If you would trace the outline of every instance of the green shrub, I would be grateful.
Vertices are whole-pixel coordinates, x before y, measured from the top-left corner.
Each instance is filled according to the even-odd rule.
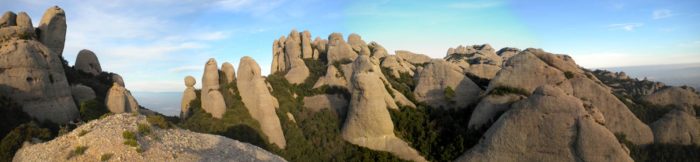
[[[110,112],[109,111],[106,107],[104,103],[101,102],[96,99],[92,99],[94,100],[83,101],[85,102],[80,103],[80,115],[83,120],[87,122],[92,120],[97,119],[106,114]]]
[[[37,138],[46,141],[52,138],[52,134],[50,130],[45,128],[41,128],[34,122],[22,124],[15,128],[3,138],[0,142],[0,161],[11,161],[14,156],[15,152],[22,146],[25,141],[29,141],[33,138]]]
[[[564,73],[565,77],[568,79],[572,79],[574,77],[574,73],[570,72],[572,71],[567,71],[565,72]]]
[[[90,132],[86,130],[81,130],[78,135],[80,137],[84,136],[86,134]]]
[[[130,131],[125,131],[122,133],[122,137],[125,139],[134,139],[135,141],[136,137],[136,134],[134,132]]]
[[[162,129],[168,129],[172,127],[170,123],[162,116],[158,115],[150,115],[148,116],[147,117],[147,121],[151,124],[156,126]]]
[[[446,100],[452,102],[454,101],[454,97],[456,96],[455,91],[449,86],[447,86],[444,91],[444,93]]]
[[[69,159],[74,158],[72,157],[83,155],[88,148],[87,146],[78,146],[73,150],[71,151],[66,159],[68,160]]]
[[[382,71],[385,75],[391,86],[402,94],[411,101],[415,103],[417,101],[414,96],[412,90],[414,88],[415,84],[413,78],[410,74],[406,73],[399,73],[401,77],[397,78],[394,76],[388,74],[391,74],[391,70],[387,68],[382,67]]]
[[[103,161],[108,161],[112,158],[114,154],[112,153],[106,153],[102,155],[101,156],[100,161],[105,162]]]
[[[511,87],[505,86],[498,86],[500,87],[495,87],[490,93],[490,94],[497,95],[515,94],[527,96],[531,95],[530,94],[527,90],[520,88]]]
[[[138,134],[143,135],[147,135],[151,133],[151,129],[149,125],[145,124],[139,123],[137,125],[137,130]]]
[[[15,102],[10,98],[0,94],[0,139],[4,138],[8,133],[20,125],[28,122],[31,120],[30,116],[25,113],[22,109],[22,106]]]

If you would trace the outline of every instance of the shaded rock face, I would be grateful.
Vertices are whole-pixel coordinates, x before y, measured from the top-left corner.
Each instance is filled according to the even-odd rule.
[[[26,13],[20,13],[17,17],[10,12],[5,14],[0,22],[4,24],[0,28],[0,93],[7,95],[23,106],[23,110],[32,117],[36,118],[40,121],[45,120],[49,120],[56,123],[65,123],[78,117],[78,111],[73,99],[70,87],[64,73],[60,55],[54,52],[38,41],[30,20]]]
[[[143,152],[137,152],[135,148],[124,144],[123,131],[138,132],[138,124],[152,125],[144,115],[116,114],[84,124],[70,132],[47,142],[35,144],[28,144],[21,148],[14,157],[13,161],[21,162],[26,161],[30,162],[39,161],[96,161],[100,159],[106,154],[113,154],[111,161],[270,161],[283,162],[285,159],[256,146],[221,136],[193,132],[177,128],[163,129],[156,126],[151,126],[149,136],[137,134],[138,143]],[[81,146],[86,147],[84,153],[68,158],[72,151]]]
[[[488,95],[483,98],[476,107],[473,112],[471,116],[470,120],[468,124],[468,128],[473,129],[478,129],[482,127],[486,124],[490,122],[495,121],[497,115],[506,111],[511,108],[511,104],[517,101],[521,100],[525,98],[525,96],[513,94],[507,94],[503,95]]]
[[[428,56],[423,54],[417,54],[409,51],[401,50],[397,50],[396,52],[395,50],[395,55],[403,59],[412,64],[424,64],[429,62],[433,59]]]
[[[239,65],[238,72],[237,84],[240,95],[243,102],[251,116],[260,123],[262,131],[267,137],[271,143],[275,144],[281,148],[286,148],[286,142],[276,110],[279,106],[277,99],[271,95],[265,80],[261,75],[261,71],[259,65],[250,57],[246,56],[246,57],[241,58]]]
[[[669,105],[682,106],[686,105],[695,106],[700,106],[700,97],[697,92],[693,89],[688,87],[684,88],[680,87],[670,87],[661,89],[653,93],[643,97],[643,100],[652,104],[659,105]]]
[[[191,113],[190,109],[190,105],[191,101],[195,100],[197,96],[196,95],[195,88],[193,87],[196,83],[196,82],[195,78],[191,76],[186,76],[188,77],[185,77],[184,81],[186,88],[183,93],[181,101],[181,109],[180,118],[184,119],[188,117],[189,117],[190,113]]]
[[[343,36],[341,33],[333,33],[328,37],[328,41],[326,49],[327,49],[327,56],[328,64],[332,64],[336,62],[342,62],[353,61],[358,55],[349,44],[344,41]]]
[[[482,44],[484,45],[463,46],[459,46],[456,48],[452,48],[448,49],[447,55],[444,59],[449,62],[453,63],[459,66],[465,72],[481,78],[489,79],[493,78],[500,69],[503,62],[501,57],[497,55],[493,48],[488,44]]]
[[[67,29],[65,13],[62,9],[57,6],[55,6],[46,10],[40,22],[39,27],[40,32],[38,33],[40,41],[59,56],[62,56],[63,48],[64,50],[66,31]]]
[[[341,132],[342,137],[348,142],[374,150],[387,151],[403,159],[418,161],[427,161],[420,156],[416,150],[412,148],[405,142],[395,136],[393,131],[394,127],[389,113],[387,109],[388,106],[384,99],[388,95],[382,81],[378,75],[382,75],[379,71],[375,71],[369,57],[370,56],[362,55],[357,58],[353,64],[351,88],[351,98],[345,122]]]
[[[416,81],[416,87],[413,92],[418,102],[425,102],[436,107],[450,108],[454,107],[463,108],[477,101],[482,90],[472,81],[463,74],[461,73],[459,68],[452,64],[442,60],[433,60],[430,64],[426,65],[422,70],[418,71],[417,75],[414,77]],[[447,94],[448,87],[453,90],[454,94]]]
[[[348,100],[340,94],[321,94],[317,95],[304,97],[303,101],[304,103],[304,107],[315,112],[321,111],[323,109],[330,109],[335,112],[341,116],[345,116],[347,109],[348,104]]]
[[[325,76],[319,78],[319,80],[314,84],[313,88],[317,88],[325,85],[332,86],[347,87],[347,82],[344,76],[337,70],[335,66],[328,66],[327,71]]]
[[[611,88],[613,92],[622,96],[629,96],[633,98],[640,98],[648,95],[661,89],[668,87],[664,83],[647,80],[640,80],[636,78],[632,79],[623,72],[613,72],[602,70],[596,70],[592,72],[592,73],[605,84]]]
[[[519,54],[510,58],[506,63],[502,70],[492,79],[487,89],[487,93],[498,87],[510,87],[523,89],[528,92],[532,92],[536,87],[544,85],[553,85],[563,90],[566,94],[570,94],[584,101],[591,103],[591,107],[595,107],[604,115],[605,121],[605,126],[613,132],[625,134],[630,141],[636,144],[647,144],[652,142],[653,136],[648,126],[643,123],[620,101],[611,93],[609,88],[601,83],[592,74],[588,74],[581,70],[570,57],[563,55],[556,55],[545,52],[539,49],[527,49]],[[568,77],[564,73],[570,73]]]
[[[205,65],[205,68],[202,79],[201,100],[202,109],[211,114],[215,118],[221,119],[226,110],[226,105],[222,94],[220,91],[219,72],[217,63],[215,59],[210,58]]]
[[[381,63],[381,67],[387,68],[392,71],[391,72],[390,74],[396,78],[400,78],[400,74],[402,73],[406,73],[410,75],[410,76],[414,76],[414,72],[416,68],[415,66],[395,55],[389,55],[384,57],[383,61]]]
[[[693,109],[687,106],[682,108],[673,110],[665,115],[660,119],[650,125],[651,129],[653,130],[655,143],[671,144],[688,145],[695,145],[700,146],[700,120],[695,117],[695,113]]]
[[[91,100],[96,98],[96,95],[93,89],[87,86],[81,84],[78,84],[71,86],[71,92],[73,97],[77,104],[78,103],[79,104],[83,102]]]
[[[582,102],[578,99],[553,86],[544,86],[536,89],[534,94],[527,99],[514,103],[512,109],[507,112],[485,133],[484,138],[474,147],[455,161],[580,161],[633,161],[617,140],[613,133],[593,120],[585,109]]]
[[[382,46],[376,42],[373,41],[368,44],[368,47],[371,52],[371,57],[375,59],[381,59],[389,55],[386,49]]]
[[[504,63],[511,57],[514,56],[520,52],[521,50],[517,48],[507,47],[506,47],[497,51],[496,54],[501,57]]]
[[[110,112],[118,114],[119,113],[139,113],[139,106],[137,102],[128,90],[115,82],[108,92],[105,101],[106,105]]]
[[[99,75],[102,71],[101,66],[97,57],[94,52],[91,51],[86,49],[83,49],[78,53],[74,67],[78,70],[94,75]]]

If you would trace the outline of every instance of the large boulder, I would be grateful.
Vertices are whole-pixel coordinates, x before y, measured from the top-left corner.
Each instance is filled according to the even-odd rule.
[[[302,53],[301,55],[303,59],[309,59],[314,58],[313,49],[311,43],[311,33],[307,30],[306,30],[301,33],[301,45]]]
[[[345,121],[341,131],[342,138],[353,144],[368,148],[373,150],[386,151],[406,160],[421,161],[427,161],[417,151],[409,146],[409,144],[396,137],[394,133],[394,127],[388,110],[388,106],[384,99],[388,95],[382,81],[378,75],[382,75],[379,71],[375,71],[368,55],[362,55],[357,58],[353,64],[353,70],[351,86],[351,99]]]
[[[181,109],[180,118],[184,119],[190,116],[190,105],[191,101],[195,100],[197,96],[196,95],[195,88],[193,87],[196,83],[196,82],[195,78],[191,76],[186,76],[188,77],[185,77],[184,81],[186,88],[183,93],[181,101]]]
[[[455,107],[459,108],[463,108],[478,101],[482,89],[462,73],[458,67],[448,62],[441,60],[433,60],[415,75],[416,86],[413,92],[418,102],[425,102],[435,107],[451,108]],[[448,91],[449,88],[453,91]]]
[[[71,92],[73,97],[77,104],[78,103],[79,104],[86,101],[92,100],[96,98],[96,95],[93,89],[87,86],[81,84],[78,84],[71,86]]]
[[[653,131],[654,135],[654,139],[655,143],[669,144],[686,145],[695,145],[700,146],[700,120],[695,116],[696,112],[690,107],[686,106],[673,110],[666,114],[660,119],[651,124],[650,126]]]
[[[685,105],[696,106],[700,106],[700,97],[696,91],[689,87],[667,87],[669,88],[664,88],[657,91],[653,93],[643,97],[643,100],[652,104],[665,106],[666,105],[684,106]]]
[[[218,65],[215,59],[210,58],[205,65],[205,67],[202,78],[201,101],[201,105],[202,109],[211,114],[215,118],[221,119],[226,110],[226,105],[222,94],[220,91],[220,79],[219,74]]]
[[[26,113],[40,121],[47,120],[57,123],[66,123],[77,118],[79,114],[71,93],[71,89],[66,78],[60,56],[36,40],[32,37],[26,38],[24,36],[34,30],[31,28],[24,28],[15,26],[0,28],[0,59],[0,93],[6,94],[20,104]]]
[[[371,54],[370,56],[375,59],[381,59],[389,55],[386,49],[381,45],[376,42],[372,41],[367,45],[371,52]]]
[[[137,102],[128,90],[119,84],[118,83],[114,83],[108,92],[105,101],[107,107],[110,112],[115,113],[139,113],[139,106]]]
[[[97,57],[94,52],[91,51],[86,49],[82,49],[77,55],[74,67],[78,70],[82,71],[89,74],[95,75],[99,75],[102,71],[101,66]]]
[[[0,19],[0,28],[5,27],[16,26],[17,24],[16,22],[17,16],[16,14],[10,11],[8,11],[4,13]]]
[[[360,55],[371,55],[371,52],[366,42],[362,40],[361,36],[357,34],[353,33],[348,36],[348,43],[352,48],[354,52]]]
[[[622,144],[617,140],[614,134],[605,127],[594,121],[580,100],[553,86],[544,86],[536,89],[534,94],[527,99],[514,103],[513,108],[505,113],[485,134],[485,138],[455,161],[630,161],[634,161],[624,149]]]
[[[252,117],[259,122],[263,133],[264,133],[272,144],[275,144],[281,148],[286,148],[286,143],[285,138],[281,126],[280,121],[277,115],[276,110],[279,106],[277,99],[271,95],[265,80],[261,75],[261,71],[259,66],[252,57],[244,56],[240,61],[238,71],[238,77],[236,81],[241,98],[245,106]]]
[[[28,144],[19,149],[14,157],[13,161],[19,162],[52,161],[100,161],[145,161],[253,161],[268,161],[283,162],[285,159],[256,146],[221,136],[194,132],[177,128],[163,129],[149,122],[145,115],[116,114],[84,124],[70,132],[47,142],[34,144]],[[137,132],[141,130],[140,125],[146,125],[150,127],[150,131],[148,135],[136,133],[137,144],[135,148],[123,143],[127,140],[122,136],[125,131]],[[75,150],[80,147],[85,148],[82,153],[76,155]],[[110,155],[108,160],[103,160]]]
[[[395,50],[395,55],[403,59],[412,64],[423,64],[428,63],[433,59],[428,56],[423,54],[419,54],[408,51],[402,50],[397,50],[396,52]]]
[[[605,126],[613,132],[625,134],[630,141],[636,144],[647,144],[653,142],[653,136],[649,127],[643,123],[616,97],[612,93],[609,87],[605,86],[596,78],[589,74],[587,75],[569,56],[563,55],[557,55],[545,52],[540,49],[534,49],[530,48],[512,57],[508,60],[503,68],[491,81],[487,89],[487,93],[499,88],[520,89],[528,93],[532,92],[537,87],[545,85],[549,85],[556,86],[564,91],[565,93],[570,94],[586,102],[590,102],[592,107],[596,107],[604,116],[606,120]]]
[[[327,56],[328,64],[331,65],[337,62],[345,63],[353,61],[357,56],[358,55],[349,44],[344,41],[343,36],[341,33],[331,33],[333,34],[329,35],[328,41],[326,49],[327,49]]]
[[[67,28],[66,21],[65,13],[62,9],[57,6],[54,6],[46,10],[41,20],[38,28],[40,32],[38,32],[40,41],[45,45],[51,50],[59,56],[62,56],[63,49],[64,49],[66,33]]]

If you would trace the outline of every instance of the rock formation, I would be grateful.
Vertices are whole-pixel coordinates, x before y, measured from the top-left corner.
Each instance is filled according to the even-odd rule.
[[[375,71],[368,55],[362,55],[357,58],[353,64],[353,68],[352,81],[350,87],[352,95],[344,125],[341,131],[342,138],[353,144],[376,150],[389,152],[405,160],[422,161],[426,161],[420,154],[406,143],[394,135],[394,127],[388,110],[388,106],[384,99],[388,95],[382,81],[378,75],[382,75],[379,71]]]
[[[202,109],[211,114],[215,118],[221,119],[226,111],[226,106],[224,98],[220,90],[219,74],[218,65],[215,59],[210,58],[205,65],[204,72],[202,78],[201,101],[201,105]]]
[[[260,123],[262,132],[266,135],[270,142],[282,148],[286,148],[286,142],[276,110],[279,106],[277,99],[273,97],[268,89],[265,79],[261,75],[261,71],[259,65],[250,57],[246,56],[246,57],[241,58],[239,65],[238,72],[237,84],[240,95],[243,102],[251,116]]]
[[[402,73],[406,73],[410,75],[410,76],[414,76],[414,72],[416,68],[413,64],[410,63],[395,55],[389,55],[384,57],[383,61],[381,63],[381,67],[389,69],[391,73],[390,74],[396,78],[400,78],[400,74]]]
[[[113,113],[139,113],[139,106],[137,102],[131,94],[126,88],[119,84],[115,82],[109,90],[106,97],[105,102],[108,109]]]
[[[196,95],[195,88],[193,87],[196,83],[196,82],[195,78],[191,76],[186,76],[188,77],[185,77],[184,81],[186,88],[183,93],[181,103],[181,109],[180,118],[183,119],[189,117],[190,113],[190,105],[191,101],[195,100],[197,96]]]
[[[76,103],[80,104],[83,102],[95,99],[96,97],[96,95],[93,89],[87,86],[81,84],[71,85],[71,90],[72,96]]]
[[[611,93],[610,89],[604,85],[591,74],[581,70],[569,56],[563,55],[556,55],[545,52],[540,49],[535,49],[529,48],[519,54],[512,57],[508,60],[503,68],[491,81],[487,89],[488,94],[496,88],[501,88],[508,87],[517,89],[521,89],[527,92],[531,92],[537,87],[544,85],[553,85],[563,90],[565,93],[570,94],[586,102],[590,102],[592,107],[599,109],[606,118],[606,127],[615,133],[622,133],[626,135],[629,140],[636,144],[647,144],[652,142],[653,136],[649,127],[643,123],[619,100]]]
[[[472,75],[482,78],[489,79],[493,78],[496,74],[501,68],[503,62],[501,56],[498,56],[492,47],[488,44],[482,44],[484,45],[463,46],[459,46],[456,48],[452,48],[448,49],[447,55],[444,59],[447,61],[454,63],[463,69],[463,71]]]
[[[86,73],[94,75],[99,75],[102,71],[101,66],[97,57],[92,51],[85,49],[83,49],[78,53],[74,67],[75,68]]]
[[[343,36],[341,33],[333,33],[328,37],[328,41],[326,49],[327,49],[327,60],[329,65],[331,65],[337,62],[345,63],[353,61],[357,57],[358,53],[356,53],[350,45],[344,41]]]
[[[642,98],[645,101],[657,105],[663,105],[661,106],[670,105],[682,106],[686,105],[695,106],[700,106],[700,97],[697,92],[693,89],[689,87],[667,87],[669,88],[664,88],[657,91]]]
[[[347,110],[348,102],[349,101],[342,96],[343,95],[335,94],[319,94],[321,95],[308,96],[303,98],[304,107],[309,109],[314,112],[317,112],[322,110],[323,109],[330,109],[338,114],[341,114],[341,116],[345,116],[344,115]]]
[[[256,146],[221,136],[193,132],[176,128],[162,129],[147,120],[146,116],[126,114],[115,114],[102,119],[92,121],[77,128],[72,131],[49,142],[25,145],[18,151],[13,160],[19,162],[30,161],[97,161],[108,155],[112,155],[109,161],[281,161],[285,161],[284,159]],[[150,126],[150,131],[149,135],[136,134],[136,148],[123,143],[127,140],[122,135],[124,131],[139,132],[138,124],[144,124]],[[77,155],[70,155],[79,147],[85,147],[84,153]],[[144,152],[137,152],[138,148]]]
[[[395,55],[403,59],[412,64],[424,64],[429,62],[433,59],[428,56],[423,54],[417,54],[409,51],[401,50],[397,50],[396,52],[395,50]]]
[[[696,112],[690,107],[686,106],[673,110],[666,114],[660,119],[650,125],[653,131],[654,135],[654,139],[655,143],[669,144],[688,145],[695,145],[700,146],[700,119],[695,117]]]
[[[496,52],[496,54],[502,58],[504,64],[510,57],[514,56],[520,52],[521,50],[517,48],[507,47],[505,47]]]
[[[285,77],[291,84],[302,84],[310,74],[309,70],[303,59],[313,58],[313,49],[310,42],[310,34],[307,30],[301,33],[294,30],[292,30],[286,39],[283,35],[280,39],[273,41],[273,54],[272,73],[281,72],[286,72]]]
[[[339,72],[335,67],[336,66],[328,66],[327,71],[325,76],[319,78],[316,82],[313,88],[317,88],[325,85],[332,86],[347,87],[347,82],[344,76],[341,74]]]
[[[65,13],[62,9],[57,6],[55,6],[46,10],[40,22],[39,27],[39,39],[42,44],[46,45],[49,49],[55,53],[60,57],[63,51],[65,43],[65,39],[67,27]]]
[[[418,102],[425,102],[435,107],[451,108],[454,107],[463,108],[478,101],[479,96],[482,91],[475,83],[465,76],[457,66],[442,60],[434,60],[427,64],[422,70],[418,71],[416,76],[414,77],[416,81],[416,86],[413,92]],[[453,92],[448,92],[449,88]]]
[[[71,93],[71,89],[68,83],[64,72],[60,54],[50,50],[50,47],[57,46],[63,46],[62,42],[51,44],[41,44],[36,36],[30,20],[26,13],[21,13],[16,16],[12,12],[7,12],[0,21],[0,65],[0,93],[7,95],[23,106],[23,110],[32,117],[36,118],[40,121],[47,120],[57,123],[65,123],[78,117],[79,115]]]
[[[221,70],[225,77],[225,84],[233,83],[235,80],[235,69],[232,64],[228,62],[224,62],[221,67]]]
[[[375,59],[381,59],[389,55],[386,49],[382,46],[376,42],[373,41],[368,44],[368,48],[370,49],[371,53],[371,57]]]
[[[553,86],[543,86],[535,90],[534,94],[527,99],[513,104],[513,108],[505,113],[485,134],[482,140],[456,161],[590,161],[633,161],[617,140],[614,134],[602,125],[595,122],[585,109],[582,102],[578,99]]]
[[[497,115],[506,111],[511,108],[511,104],[517,101],[521,100],[525,98],[525,96],[515,94],[511,94],[497,95],[491,94],[482,98],[481,100],[472,113],[471,117],[468,124],[468,128],[473,129],[478,129],[483,127],[487,123],[495,121]]]

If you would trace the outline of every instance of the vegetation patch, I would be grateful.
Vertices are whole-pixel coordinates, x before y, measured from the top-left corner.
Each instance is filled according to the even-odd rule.
[[[80,137],[84,136],[85,135],[91,131],[83,130],[81,130],[78,135]]]
[[[74,158],[72,157],[83,155],[88,148],[87,146],[78,146],[73,150],[71,151],[66,159],[68,160],[69,159]]]
[[[37,124],[33,122],[22,124],[14,129],[6,135],[4,137],[0,143],[0,161],[11,161],[14,156],[16,151],[20,149],[25,141],[29,141],[33,138],[37,138],[42,140],[47,141],[53,138],[52,134],[50,130],[46,128],[40,128]]]
[[[95,119],[99,119],[102,116],[110,112],[109,111],[106,107],[105,104],[100,101],[96,99],[92,99],[94,100],[83,101],[85,102],[80,103],[80,107],[79,109],[81,118],[85,121],[90,121]]]
[[[148,117],[147,115],[147,120],[149,123],[162,129],[168,129],[172,128],[172,126],[163,116],[157,115],[149,115]]]
[[[114,154],[112,153],[106,153],[102,155],[101,154],[100,161],[104,162],[107,161],[108,161],[112,158]]]
[[[444,95],[447,101],[452,102],[450,103],[454,103],[454,99],[456,95],[454,90],[449,86],[447,86],[444,90]]]
[[[124,143],[126,145],[133,147],[139,147],[139,142],[138,144],[136,133],[135,133],[131,131],[124,131],[122,134],[123,139],[125,140]]]
[[[619,141],[626,145],[630,151],[630,155],[634,161],[639,162],[652,162],[663,161],[686,162],[692,162],[700,160],[700,146],[694,145],[663,144],[655,143],[650,144],[646,145],[636,145],[626,139],[626,135],[617,133],[615,135]]]
[[[402,72],[398,74],[400,75],[399,79],[392,75],[385,75],[387,74],[391,74],[391,70],[387,68],[382,67],[382,72],[386,77],[392,87],[401,93],[407,98],[414,103],[417,102],[414,95],[412,91],[415,87],[415,82],[410,74]]]
[[[567,72],[564,72],[565,77],[568,79],[572,79],[574,77],[574,73],[570,71],[565,71]]]
[[[151,132],[151,128],[150,126],[146,124],[138,123],[137,126],[137,130],[138,134],[143,135],[149,135]]]
[[[493,95],[498,95],[500,96],[508,94],[514,94],[528,96],[531,94],[526,90],[521,88],[510,87],[508,86],[500,86],[496,87],[489,93]]]

